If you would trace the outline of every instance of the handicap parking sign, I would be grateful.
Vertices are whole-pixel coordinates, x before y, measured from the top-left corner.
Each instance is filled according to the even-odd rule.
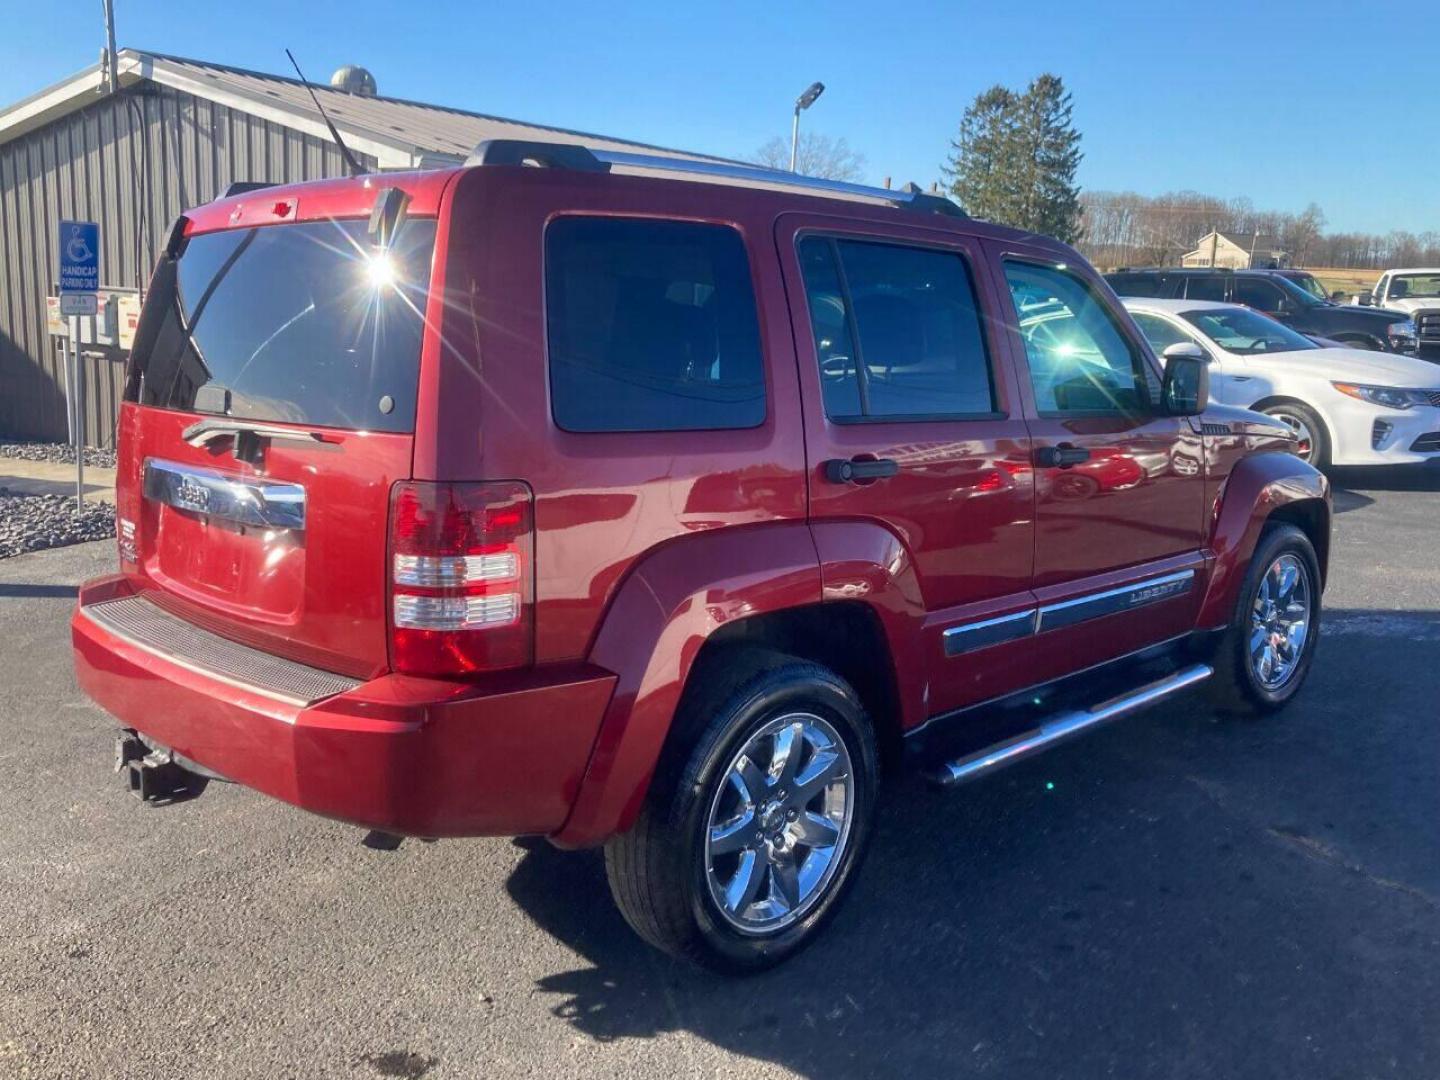
[[[98,287],[99,225],[93,222],[61,221],[59,239],[60,268],[59,283],[61,314],[66,315],[94,316],[97,310],[95,293]]]
[[[98,287],[99,229],[96,222],[61,221],[60,226],[59,245],[60,261],[59,288],[62,295],[66,293],[94,293]]]

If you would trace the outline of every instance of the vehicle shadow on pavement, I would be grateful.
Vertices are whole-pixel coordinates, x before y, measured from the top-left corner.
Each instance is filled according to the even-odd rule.
[[[954,793],[941,795],[914,778],[889,785],[868,861],[840,915],[813,947],[774,972],[730,980],[674,963],[637,941],[606,896],[603,863],[596,853],[568,854],[530,842],[506,886],[520,909],[584,958],[585,965],[538,980],[554,1015],[596,1041],[651,1038],[672,1031],[693,1032],[722,1048],[807,1075],[1199,1076],[1362,1075],[1382,1069],[1418,1076],[1440,1051],[1440,844],[1440,730],[1432,723],[1440,679],[1440,612],[1334,610],[1304,697],[1282,716],[1261,721],[1219,718],[1198,698],[1153,711]]]
[[[0,583],[0,598],[74,598],[78,596],[79,586],[23,583]]]
[[[1360,490],[1407,492],[1440,492],[1440,468],[1433,464],[1382,467],[1359,466],[1333,467],[1326,469],[1336,492],[1353,492]]]

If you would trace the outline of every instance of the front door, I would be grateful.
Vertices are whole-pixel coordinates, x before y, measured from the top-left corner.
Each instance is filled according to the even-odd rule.
[[[923,622],[920,669],[927,685],[923,712],[932,716],[1015,689],[1026,682],[1023,635],[1032,616],[1033,497],[1029,437],[996,316],[1003,299],[979,262],[979,241],[921,227],[870,225],[818,216],[782,215],[776,227],[795,332],[804,408],[811,517],[829,599],[853,597]],[[889,599],[875,596],[879,588],[897,590]]]
[[[1137,650],[1190,630],[1203,584],[1204,483],[1201,439],[1196,422],[1159,413],[1160,370],[1093,273],[1059,263],[1047,252],[991,243],[991,255],[1012,309],[1007,321],[1034,448],[1036,495],[1035,591],[1039,607],[1038,631],[1043,654],[1063,656],[1065,670],[1074,670]]]

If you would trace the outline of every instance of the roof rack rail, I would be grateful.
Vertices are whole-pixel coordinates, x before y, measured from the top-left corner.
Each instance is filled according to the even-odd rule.
[[[807,176],[739,163],[594,149],[578,145],[499,139],[480,142],[465,161],[467,165],[529,165],[592,172],[608,172],[613,167],[637,170],[688,174],[756,184],[766,184],[800,189],[817,194],[878,200],[897,207],[963,218],[968,216],[958,205],[944,196],[925,192],[913,183],[899,189],[881,188]]]

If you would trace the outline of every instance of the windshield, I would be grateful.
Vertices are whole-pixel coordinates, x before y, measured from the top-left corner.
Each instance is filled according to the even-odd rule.
[[[1288,278],[1278,275],[1268,275],[1267,279],[1283,290],[1287,297],[1299,307],[1313,307],[1329,301],[1318,299],[1307,290]]]
[[[1303,290],[1320,301],[1327,301],[1331,298],[1319,280],[1311,274],[1305,273],[1296,275],[1289,279]]]
[[[1236,355],[1247,355],[1308,350],[1319,348],[1314,342],[1265,315],[1250,309],[1234,307],[1187,311],[1181,316],[1221,348]]]
[[[127,377],[126,398],[145,405],[252,420],[288,422],[356,430],[409,431],[413,428],[425,305],[435,233],[434,221],[417,219],[405,222],[389,253],[381,255],[370,245],[366,221],[331,221],[222,231],[190,237],[179,258],[162,260],[145,303]]]
[[[1428,273],[1426,274],[1414,274],[1396,275],[1391,279],[1387,299],[1427,298],[1440,298],[1440,273]]]

